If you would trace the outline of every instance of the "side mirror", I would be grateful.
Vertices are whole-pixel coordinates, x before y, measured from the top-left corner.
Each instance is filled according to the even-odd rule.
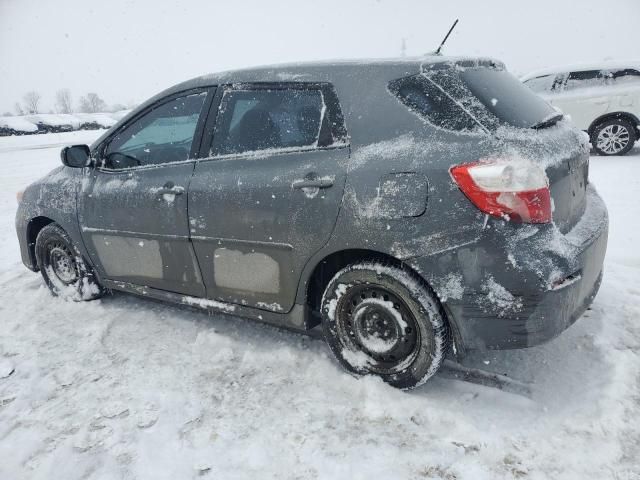
[[[86,145],[75,145],[71,146],[67,146],[61,150],[61,158],[63,165],[73,168],[81,168],[89,166],[91,162],[90,155],[90,148]]]

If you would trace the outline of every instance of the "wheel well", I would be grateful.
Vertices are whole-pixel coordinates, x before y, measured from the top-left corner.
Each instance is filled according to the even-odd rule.
[[[464,351],[464,346],[457,326],[449,316],[449,313],[439,301],[438,297],[425,279],[410,266],[394,257],[380,252],[361,249],[351,249],[336,252],[327,256],[317,264],[309,278],[306,293],[306,301],[309,308],[319,322],[320,316],[320,308],[323,294],[328,284],[338,271],[351,264],[366,261],[377,261],[398,267],[409,272],[425,286],[433,295],[440,307],[441,313],[448,326],[448,331],[456,347],[456,352],[461,355]]]
[[[27,238],[29,253],[33,266],[37,269],[37,260],[35,256],[35,245],[37,237],[40,231],[46,226],[54,222],[51,219],[43,216],[33,218],[28,224],[27,227]]]
[[[637,133],[640,133],[640,130],[638,126],[640,124],[640,120],[632,114],[627,112],[615,112],[613,113],[608,113],[599,117],[591,123],[588,130],[588,134],[591,136],[596,126],[605,121],[612,119],[623,119],[629,121],[635,128]]]
[[[351,264],[363,261],[369,261],[376,260],[397,265],[403,265],[400,261],[391,256],[379,252],[360,249],[351,249],[332,253],[326,257],[317,264],[309,278],[307,286],[306,297],[307,303],[313,312],[319,312],[322,297],[325,289],[329,282],[338,271]]]

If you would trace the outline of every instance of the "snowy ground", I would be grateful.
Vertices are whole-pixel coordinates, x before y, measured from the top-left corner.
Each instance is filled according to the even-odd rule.
[[[81,305],[50,297],[39,276],[21,266],[14,229],[15,191],[59,164],[60,144],[89,142],[101,132],[76,132],[64,134],[0,139],[0,335],[0,479],[62,479],[317,478],[340,479],[416,478],[457,479],[543,478],[564,479],[640,479],[640,147],[625,158],[592,158],[591,177],[610,208],[611,228],[604,283],[591,311],[557,339],[541,347],[520,351],[476,354],[464,362],[470,366],[494,370],[534,384],[532,398],[442,377],[409,394],[397,391],[372,378],[355,379],[340,370],[323,342],[232,317],[212,316],[121,294]]]

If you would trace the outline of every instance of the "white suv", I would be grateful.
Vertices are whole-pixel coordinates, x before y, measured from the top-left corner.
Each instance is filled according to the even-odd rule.
[[[520,79],[534,91],[564,113],[570,116],[575,125],[589,134],[593,148],[601,155],[624,155],[629,151],[640,134],[640,61],[621,64],[603,64],[596,66],[580,66],[536,71],[524,76]]]

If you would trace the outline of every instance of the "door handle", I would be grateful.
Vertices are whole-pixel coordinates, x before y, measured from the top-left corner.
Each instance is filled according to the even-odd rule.
[[[333,179],[327,178],[321,178],[323,179],[305,180],[298,180],[293,182],[292,186],[294,189],[311,188],[318,188],[322,189],[331,187],[334,183]]]

